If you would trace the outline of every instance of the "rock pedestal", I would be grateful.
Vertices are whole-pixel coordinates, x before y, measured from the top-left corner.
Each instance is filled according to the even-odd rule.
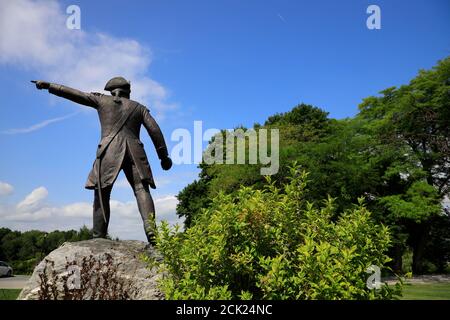
[[[39,263],[25,287],[20,294],[18,299],[25,300],[50,299],[128,299],[151,300],[161,300],[165,297],[158,287],[158,280],[163,276],[154,263],[161,261],[161,257],[150,244],[139,241],[115,241],[104,239],[94,239],[85,241],[66,243],[52,252]]]

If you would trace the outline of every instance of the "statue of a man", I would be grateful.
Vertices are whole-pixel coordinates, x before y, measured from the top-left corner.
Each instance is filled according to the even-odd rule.
[[[33,81],[38,89],[47,89],[51,93],[83,105],[95,108],[98,113],[101,126],[101,140],[98,146],[96,159],[87,180],[85,187],[94,190],[93,227],[93,238],[106,238],[110,214],[109,200],[113,185],[120,171],[123,170],[134,192],[137,202],[139,211],[143,220],[144,228],[148,241],[154,245],[156,228],[154,203],[148,187],[156,188],[149,163],[142,143],[139,138],[141,125],[145,127],[152,140],[164,170],[169,170],[172,164],[163,135],[158,125],[146,107],[130,99],[130,83],[122,77],[114,77],[106,83],[105,90],[111,92],[111,96],[98,93],[87,93],[62,85],[41,81]]]

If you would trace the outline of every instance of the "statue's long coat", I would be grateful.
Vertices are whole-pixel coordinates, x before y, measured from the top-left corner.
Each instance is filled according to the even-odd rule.
[[[152,140],[160,159],[168,155],[166,144],[160,128],[145,106],[138,104],[121,129],[107,147],[101,158],[100,175],[102,188],[111,185],[116,179],[127,151],[130,154],[142,181],[148,183],[152,189],[156,187],[143,143],[139,140],[141,124],[145,127]],[[78,103],[95,108],[98,113],[101,125],[101,135],[102,139],[97,147],[100,148],[105,138],[111,131],[115,124],[128,109],[138,102],[124,98],[120,98],[96,93],[87,93],[61,85],[51,84],[49,90],[50,93],[66,98]],[[94,189],[97,185],[97,176],[96,167],[98,159],[96,159],[90,172],[85,187],[88,189]]]

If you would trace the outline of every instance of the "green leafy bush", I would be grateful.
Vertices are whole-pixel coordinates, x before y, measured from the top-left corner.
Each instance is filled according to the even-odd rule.
[[[367,289],[366,282],[369,275],[365,270],[372,265],[382,267],[390,260],[385,254],[390,244],[389,228],[373,223],[369,212],[362,203],[339,215],[335,212],[332,198],[327,199],[320,208],[303,200],[302,196],[305,190],[307,174],[294,166],[291,170],[291,178],[283,188],[278,188],[269,179],[266,187],[261,190],[242,186],[234,195],[219,194],[212,199],[211,206],[198,215],[192,227],[181,233],[178,227],[170,228],[167,223],[161,223],[158,235],[158,247],[164,257],[163,265],[168,275],[160,282],[167,299],[389,299],[399,294],[400,287],[390,288],[386,285],[377,290]]]

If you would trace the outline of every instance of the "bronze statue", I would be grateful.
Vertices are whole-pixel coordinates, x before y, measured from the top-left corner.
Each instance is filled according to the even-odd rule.
[[[101,126],[101,140],[98,146],[96,158],[86,183],[85,188],[94,190],[93,226],[93,238],[106,238],[110,214],[109,200],[113,185],[120,171],[123,170],[134,192],[137,202],[139,211],[143,220],[145,233],[149,242],[154,245],[156,228],[154,203],[148,187],[156,188],[149,163],[142,143],[139,138],[141,125],[145,127],[152,140],[164,170],[169,170],[172,164],[163,135],[158,125],[146,107],[130,99],[130,83],[122,77],[114,77],[106,83],[105,90],[111,92],[111,96],[98,93],[87,93],[62,85],[41,81],[33,81],[38,89],[46,89],[51,93],[83,105],[95,108],[98,113]]]

